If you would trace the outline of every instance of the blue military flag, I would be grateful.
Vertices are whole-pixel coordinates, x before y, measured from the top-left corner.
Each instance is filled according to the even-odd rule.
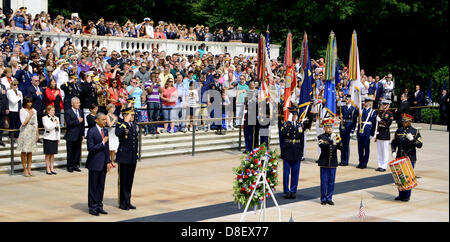
[[[313,80],[313,76],[310,57],[309,52],[307,34],[305,33],[303,38],[301,54],[300,63],[300,67],[303,74],[303,79],[300,85],[300,92],[298,105],[299,105],[301,116],[300,115],[301,120],[305,115],[304,112],[306,108],[311,102],[312,86]]]
[[[332,30],[329,37],[329,41],[327,46],[327,50],[325,62],[325,74],[324,72],[325,80],[325,85],[324,94],[323,98],[325,99],[325,107],[328,113],[334,118],[336,114],[336,78],[339,82],[339,74],[337,54],[336,37]]]

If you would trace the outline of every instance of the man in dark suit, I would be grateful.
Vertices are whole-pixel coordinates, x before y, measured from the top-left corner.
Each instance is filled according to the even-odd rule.
[[[71,108],[68,108],[65,110],[64,117],[66,124],[67,129],[65,135],[67,151],[67,170],[70,172],[76,171],[81,172],[80,168],[79,170],[81,155],[81,147],[84,136],[85,129],[82,110],[81,112],[80,107],[80,102],[79,98],[75,97],[71,99]]]
[[[135,170],[138,157],[138,127],[134,121],[135,114],[133,108],[126,108],[122,110],[123,119],[121,122],[117,122],[115,133],[119,140],[119,147],[116,156],[116,160],[118,164],[119,180],[118,184],[119,186],[119,208],[124,210],[135,209],[137,208],[131,204],[131,193]]]
[[[420,86],[418,85],[416,85],[416,91],[414,94],[414,103],[413,101],[414,106],[418,107],[419,106],[423,106],[424,104],[424,93],[420,90]],[[417,108],[415,111],[417,119],[417,122],[421,122],[421,108]]]
[[[38,124],[39,128],[43,128],[42,119],[45,114],[44,112],[46,107],[45,106],[45,99],[44,90],[39,86],[40,82],[39,77],[38,75],[33,75],[31,79],[32,85],[31,85],[27,87],[27,96],[31,97],[33,102],[33,103],[32,107],[36,110],[37,114]]]
[[[8,116],[9,109],[9,105],[6,93],[7,92],[6,87],[2,84],[0,84],[0,129],[3,129],[4,127],[4,121],[7,114]],[[5,145],[2,141],[3,132],[4,131],[0,130],[0,145],[4,147],[5,147]]]
[[[442,92],[441,96],[439,100],[440,121],[441,126],[442,125],[446,125],[447,123],[447,117],[448,103],[449,95],[447,94],[447,90],[443,89]]]
[[[103,208],[103,199],[105,183],[106,173],[112,168],[110,156],[108,137],[108,132],[105,127],[106,123],[106,115],[102,113],[98,113],[95,117],[96,126],[88,130],[87,138],[87,148],[89,152],[86,163],[86,167],[89,171],[88,178],[88,201],[89,213],[95,216],[99,216],[99,213],[104,214],[108,214]]]
[[[399,129],[400,128],[402,127],[402,116],[404,113],[409,114],[409,110],[410,104],[409,106],[408,98],[406,93],[403,93],[401,96],[401,103],[400,103],[398,108],[394,115],[394,117],[397,123]]]

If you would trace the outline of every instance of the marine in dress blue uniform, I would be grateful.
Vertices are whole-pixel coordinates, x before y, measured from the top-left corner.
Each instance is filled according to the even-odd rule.
[[[250,89],[247,93],[244,104],[245,105],[244,124],[244,131],[245,145],[246,149],[243,153],[250,152],[259,146],[259,125],[257,125],[258,120],[257,119],[257,106],[258,99],[256,90],[251,91]]]
[[[123,120],[117,123],[115,133],[119,140],[119,147],[116,156],[116,160],[118,164],[118,169],[119,177],[118,181],[119,199],[119,208],[124,210],[135,209],[136,207],[131,204],[131,193],[134,177],[138,156],[138,127],[134,121],[135,113],[133,108],[126,108],[122,110]]]
[[[281,150],[281,157],[283,160],[283,187],[284,197],[288,199],[295,199],[298,185],[300,164],[301,160],[303,156],[304,136],[304,130],[310,128],[312,118],[310,117],[303,123],[298,121],[298,112],[296,107],[290,107],[289,110],[292,114],[292,121],[284,122],[280,130],[284,140],[282,149]],[[289,179],[290,181],[290,187],[289,184]]]
[[[337,158],[337,150],[342,148],[341,138],[333,133],[334,120],[330,118],[322,120],[322,123],[325,133],[318,136],[318,140],[321,151],[319,159],[317,163],[320,168],[320,177],[321,183],[320,187],[321,193],[320,199],[322,205],[327,205],[325,204],[333,205],[332,196],[334,192],[335,179],[336,173],[336,169],[338,165]]]
[[[369,160],[370,148],[370,139],[374,137],[375,133],[377,112],[370,107],[373,101],[373,97],[369,96],[365,100],[364,107],[361,111],[361,121],[358,125],[357,136],[358,145],[359,163],[357,168],[363,169],[367,167],[367,164]]]
[[[417,158],[416,155],[416,148],[420,148],[424,145],[419,131],[411,126],[411,123],[413,118],[411,115],[404,113],[402,116],[403,127],[400,128],[395,132],[394,137],[391,143],[392,155],[393,157],[398,158],[408,156],[410,160],[414,169]],[[399,191],[399,195],[394,200],[400,200],[405,202],[409,201],[411,194],[411,189],[406,191]]]
[[[342,166],[347,166],[349,162],[350,148],[350,142],[351,134],[354,133],[357,124],[358,112],[356,108],[351,104],[351,95],[347,94],[346,97],[346,105],[341,107],[341,117],[340,128],[339,128],[342,145],[341,154],[341,162],[338,164]]]

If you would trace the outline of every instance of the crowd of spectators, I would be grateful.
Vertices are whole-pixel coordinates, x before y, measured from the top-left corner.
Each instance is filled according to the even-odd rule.
[[[27,7],[22,7],[14,11],[12,10],[3,14],[0,8],[0,28],[12,30],[24,30],[50,32],[59,32],[77,35],[91,35],[142,38],[183,40],[190,41],[206,41],[225,42],[234,41],[250,43],[257,43],[258,39],[255,28],[253,27],[245,32],[242,27],[235,27],[231,25],[226,29],[218,29],[212,30],[207,26],[202,25],[190,26],[183,24],[169,23],[159,20],[157,24],[147,16],[140,22],[135,23],[129,20],[122,25],[117,21],[107,21],[101,17],[98,21],[80,19],[77,13],[71,14],[70,18],[66,18],[61,15],[52,18],[49,14],[44,11],[34,16],[27,12]]]

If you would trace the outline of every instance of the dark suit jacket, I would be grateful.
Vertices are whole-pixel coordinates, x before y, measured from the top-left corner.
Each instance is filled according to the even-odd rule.
[[[69,108],[65,110],[64,117],[67,129],[66,130],[65,139],[68,141],[77,141],[81,140],[84,135],[85,129],[84,120],[80,123],[77,117],[72,108]],[[80,111],[80,115],[83,115],[81,108]]]
[[[0,84],[0,115],[4,115],[9,108],[9,105],[6,93],[6,87],[2,84]],[[1,90],[4,90],[5,92],[5,94],[3,94],[2,95]],[[3,117],[4,116],[0,117],[3,118]]]
[[[39,85],[38,87],[41,93],[42,94],[38,96],[36,93],[37,90],[36,89],[33,85],[31,85],[27,87],[27,96],[32,97],[33,104],[32,107],[36,110],[38,115],[44,115],[45,105],[45,97],[44,90]]]
[[[87,148],[89,153],[86,162],[86,168],[91,171],[101,171],[106,168],[107,163],[111,162],[110,158],[109,141],[104,144],[102,142],[102,137],[99,131],[95,125],[93,128],[89,129],[86,140],[87,140]],[[103,128],[104,135],[108,137],[108,132],[106,128]]]
[[[423,106],[424,104],[424,93],[421,91],[419,91],[417,95],[416,97],[415,95],[414,101],[417,101],[417,105],[416,103],[415,106]]]

